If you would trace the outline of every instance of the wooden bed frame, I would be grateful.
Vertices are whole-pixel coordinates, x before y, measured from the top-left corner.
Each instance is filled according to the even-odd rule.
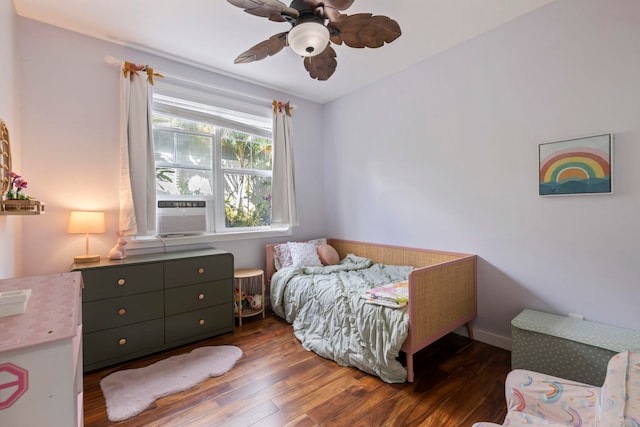
[[[392,265],[409,265],[417,268],[409,274],[409,328],[408,335],[401,349],[405,353],[409,383],[414,381],[413,355],[420,350],[461,326],[466,325],[469,336],[473,340],[472,320],[477,317],[476,278],[477,256],[474,255],[403,247],[334,239],[327,239],[327,243],[334,247],[342,259],[349,253],[368,258],[377,263]],[[266,249],[266,279],[270,290],[271,276],[275,273],[273,247],[277,244],[267,244]]]

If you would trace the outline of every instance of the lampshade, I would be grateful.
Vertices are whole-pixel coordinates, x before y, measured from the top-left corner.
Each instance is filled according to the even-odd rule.
[[[70,215],[67,233],[82,233],[86,235],[85,239],[86,243],[85,251],[85,255],[73,257],[75,262],[92,262],[101,260],[99,255],[89,255],[89,234],[100,233],[106,232],[104,212],[72,211]]]
[[[329,43],[330,36],[329,31],[326,26],[316,22],[305,22],[296,25],[288,32],[288,44],[298,55],[308,57],[314,56],[323,52]]]
[[[105,226],[105,221],[104,212],[73,211],[70,214],[68,229],[68,233],[103,233],[106,231]]]

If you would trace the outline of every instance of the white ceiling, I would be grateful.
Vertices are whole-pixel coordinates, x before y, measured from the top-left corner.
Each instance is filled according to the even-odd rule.
[[[289,49],[285,49],[276,55],[257,62],[235,65],[233,61],[237,55],[274,34],[289,30],[290,24],[272,22],[264,18],[253,16],[222,0],[13,0],[18,15],[94,37],[119,43],[174,59],[182,60],[223,74],[283,91],[321,103],[325,103],[401,70],[553,1],[546,0],[357,0],[345,13],[350,14],[364,12],[389,16],[400,24],[403,35],[392,43],[377,49],[355,49],[344,46],[334,46],[338,56],[338,66],[334,75],[327,81],[322,82],[311,79],[299,58]],[[124,58],[134,62],[136,58]]]

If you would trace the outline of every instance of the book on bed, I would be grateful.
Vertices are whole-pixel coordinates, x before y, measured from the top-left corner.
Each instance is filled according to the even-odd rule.
[[[368,302],[366,303],[382,305],[393,308],[400,308],[405,307],[408,303],[408,281],[402,281],[400,282],[392,283],[371,289],[362,297]]]

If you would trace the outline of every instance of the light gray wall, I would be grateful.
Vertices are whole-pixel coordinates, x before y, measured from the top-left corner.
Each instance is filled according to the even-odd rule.
[[[15,29],[16,15],[12,0],[0,0],[0,118],[4,120],[10,133],[10,137],[12,156],[12,169],[20,172],[20,146],[19,115],[17,101],[17,89],[18,63],[16,59],[15,38]],[[14,277],[20,273],[21,247],[19,239],[23,218],[18,216],[0,216],[0,278]]]
[[[636,0],[560,0],[392,77],[332,103],[325,107],[325,166],[327,234],[336,237],[479,254],[478,288],[479,316],[474,326],[486,337],[507,345],[511,319],[524,308],[585,315],[587,319],[630,328],[640,328],[639,292],[640,274],[640,169],[636,166],[640,161],[640,2]],[[615,133],[614,195],[542,198],[537,195],[537,152],[539,143],[610,132]]]
[[[234,80],[100,40],[91,38],[23,18],[17,18],[17,37],[20,54],[23,145],[23,174],[29,180],[29,194],[46,203],[46,215],[34,218],[24,230],[24,275],[35,275],[67,271],[75,255],[84,253],[84,236],[66,234],[69,210],[102,210],[106,212],[107,234],[91,236],[90,252],[106,256],[116,240],[118,203],[119,109],[119,69],[104,62],[104,57],[108,55],[138,63],[148,64],[156,70],[260,98],[290,101],[300,107],[294,111],[296,131],[295,163],[301,222],[289,239],[300,239],[322,235],[324,231],[324,212],[323,181],[316,178],[323,175],[322,134],[322,106],[257,86]],[[264,240],[244,240],[220,243],[214,246],[233,252],[237,267],[256,267],[264,265]]]

